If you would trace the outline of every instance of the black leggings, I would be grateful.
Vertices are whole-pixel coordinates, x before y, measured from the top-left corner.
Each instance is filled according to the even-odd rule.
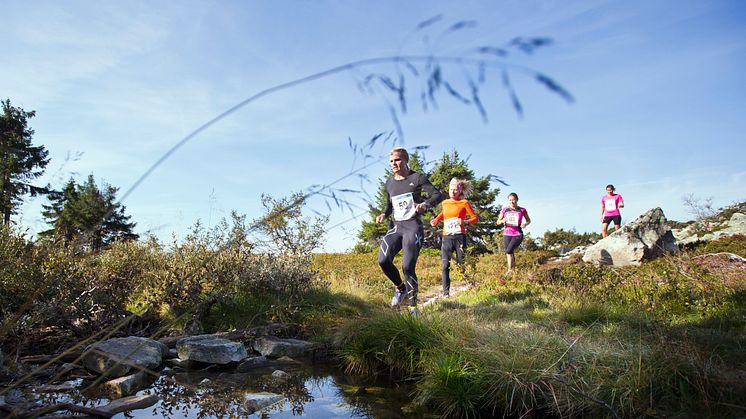
[[[506,254],[513,254],[518,247],[521,243],[523,239],[523,234],[516,236],[504,236],[504,246]]]
[[[394,257],[403,249],[402,272],[405,278],[404,284],[410,306],[416,306],[417,302],[418,283],[415,271],[419,251],[422,245],[423,228],[419,221],[415,219],[401,221],[395,221],[393,227],[383,238],[378,255],[378,262],[385,275],[400,289],[402,282],[402,277],[393,262]]]
[[[455,251],[455,255],[456,263],[460,266],[463,262],[464,254],[464,250],[466,246],[466,236],[463,234],[456,234],[443,236],[441,249],[442,267],[442,285],[444,293],[449,293],[450,287],[450,259]]]

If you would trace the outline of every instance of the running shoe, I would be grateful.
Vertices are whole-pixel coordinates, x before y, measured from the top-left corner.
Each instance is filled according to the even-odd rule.
[[[405,296],[404,292],[403,292],[398,289],[397,288],[391,302],[391,307],[394,308],[399,308]]]

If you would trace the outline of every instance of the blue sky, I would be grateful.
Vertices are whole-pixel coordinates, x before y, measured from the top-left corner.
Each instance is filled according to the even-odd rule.
[[[429,145],[425,155],[431,161],[456,148],[478,175],[496,174],[509,183],[497,199],[504,204],[509,191],[517,192],[534,221],[529,230],[534,237],[559,227],[598,232],[599,201],[607,183],[615,184],[627,203],[622,215],[626,221],[657,205],[672,219],[689,219],[681,196],[712,197],[716,207],[746,199],[746,133],[746,4],[742,1],[532,1],[246,1],[18,2],[1,0],[0,97],[37,114],[31,121],[35,143],[47,146],[52,160],[40,182],[60,186],[71,176],[82,182],[88,174],[127,191],[169,149],[202,124],[264,89],[358,60],[399,54],[459,56],[479,45],[503,46],[515,37],[551,37],[553,44],[530,55],[512,54],[505,62],[546,73],[572,93],[575,101],[570,105],[531,78],[511,70],[511,79],[524,109],[523,118],[516,115],[495,71],[488,71],[480,92],[489,120],[484,124],[475,108],[441,96],[438,109],[423,112],[415,96],[409,97],[409,113],[400,117],[406,147]],[[234,210],[253,218],[261,216],[260,194],[282,197],[315,184],[327,184],[349,172],[353,162],[347,139],[362,145],[376,133],[394,130],[384,95],[362,95],[356,84],[370,72],[396,74],[394,65],[344,72],[264,96],[217,122],[175,151],[126,197],[123,202],[141,234],[150,231],[162,238],[179,237],[198,219],[211,226]],[[359,218],[328,230],[326,250],[343,251],[354,245]],[[39,211],[43,198],[29,201],[17,220],[32,233],[44,227]],[[387,163],[382,159],[363,171],[373,182],[366,187],[372,195]],[[464,68],[444,67],[444,77],[465,93]],[[358,213],[333,209],[329,226],[337,225]],[[476,26],[442,35],[450,25],[463,20],[475,20]],[[438,14],[443,19],[417,33],[416,25]],[[309,209],[328,212],[324,198],[314,197]],[[352,177],[335,187],[357,189],[361,184]],[[366,205],[349,194],[355,205]]]

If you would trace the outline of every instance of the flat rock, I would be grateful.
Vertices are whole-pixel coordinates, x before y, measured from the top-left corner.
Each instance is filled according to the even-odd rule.
[[[157,395],[142,395],[138,396],[130,396],[121,398],[113,401],[107,405],[97,407],[96,409],[113,414],[142,409],[152,406],[160,400]]]
[[[130,336],[123,338],[115,338],[89,345],[86,349],[81,362],[88,370],[112,377],[118,377],[126,375],[132,368],[139,369],[156,369],[161,365],[163,357],[168,354],[168,348],[160,342],[147,338]]]
[[[256,356],[247,358],[240,362],[236,369],[236,372],[243,373],[248,372],[254,369],[266,367],[270,365],[270,361],[266,357],[262,356]]]
[[[183,361],[195,361],[199,362],[223,365],[240,361],[248,356],[247,350],[242,343],[220,338],[210,335],[199,335],[180,339],[176,345],[179,357]]]
[[[119,398],[130,395],[149,386],[157,377],[142,371],[133,374],[110,380],[102,384],[103,388],[115,397]]]
[[[258,352],[262,355],[268,358],[279,358],[284,356],[293,357],[302,357],[312,355],[315,347],[313,343],[307,341],[295,339],[284,339],[272,336],[263,336],[254,340],[252,345],[254,350]]]

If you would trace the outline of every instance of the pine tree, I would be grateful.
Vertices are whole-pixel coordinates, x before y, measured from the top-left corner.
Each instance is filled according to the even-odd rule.
[[[43,174],[45,168],[49,161],[48,152],[43,146],[32,146],[32,139],[34,131],[28,127],[28,120],[35,116],[35,111],[27,111],[11,106],[10,99],[1,100],[3,112],[0,116],[0,211],[4,223],[9,225],[11,215],[16,213],[19,205],[22,201],[22,196],[28,194],[34,196],[48,192],[48,188],[35,186],[29,183]]]
[[[49,195],[50,205],[45,205],[43,214],[52,228],[39,234],[43,237],[50,237],[60,240],[66,245],[73,245],[94,251],[98,251],[109,245],[116,240],[135,240],[139,236],[132,232],[136,224],[129,221],[130,217],[124,213],[125,207],[117,202],[116,195],[118,188],[105,184],[99,189],[95,182],[93,175],[89,175],[87,182],[80,186],[71,179],[62,191],[54,191]]]

